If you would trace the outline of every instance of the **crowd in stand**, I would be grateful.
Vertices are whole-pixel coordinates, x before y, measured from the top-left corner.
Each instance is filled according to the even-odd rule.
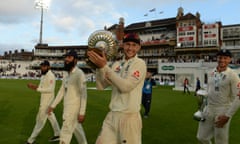
[[[32,79],[36,79],[40,78],[41,75],[40,70],[33,70],[29,68],[30,62],[18,62],[20,61],[15,62],[3,60],[1,60],[0,63],[0,78],[15,78]],[[54,71],[54,75],[55,74],[57,78],[61,79],[63,76],[63,72],[59,71]]]
[[[32,62],[19,61],[13,62],[12,61],[0,60],[0,78],[13,79],[38,79],[42,76],[41,75],[40,69],[31,69]],[[52,71],[57,79],[62,79],[63,77],[64,71],[62,70],[52,70]],[[93,73],[88,73],[87,75],[86,73],[87,79],[88,81],[93,82],[95,81],[95,77]]]

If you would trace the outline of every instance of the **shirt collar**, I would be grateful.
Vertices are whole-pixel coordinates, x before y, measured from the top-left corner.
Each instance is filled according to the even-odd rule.
[[[227,67],[226,70],[225,70],[219,73],[225,73],[231,68]],[[217,67],[214,69],[214,72],[218,72]]]
[[[138,56],[137,53],[135,56],[127,60],[126,60],[124,55],[122,61],[123,62],[131,62],[135,60]]]

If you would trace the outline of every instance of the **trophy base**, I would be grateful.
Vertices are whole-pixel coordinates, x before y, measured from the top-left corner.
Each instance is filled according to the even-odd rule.
[[[91,61],[88,57],[87,54],[88,51],[93,51],[97,53],[98,55],[102,56],[102,50],[101,50],[97,48],[89,48],[86,53],[85,55],[86,59],[86,61],[85,59],[86,63],[90,68],[95,69],[100,68],[97,66],[92,62]]]

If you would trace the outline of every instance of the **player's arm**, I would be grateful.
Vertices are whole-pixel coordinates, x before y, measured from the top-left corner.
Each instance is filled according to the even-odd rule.
[[[240,84],[240,80],[237,74],[235,73],[233,73],[231,77],[232,78],[231,87],[231,94],[232,94],[231,96],[233,100],[232,104],[228,111],[227,110],[226,116],[231,117],[234,115],[239,108],[240,106],[240,100],[238,96],[240,92],[239,86]]]
[[[51,113],[54,109],[60,102],[63,98],[65,90],[64,89],[64,85],[62,84],[58,92],[58,93],[53,102],[48,108],[47,112],[50,116]]]
[[[123,92],[128,92],[135,88],[138,83],[145,79],[146,71],[146,65],[144,61],[139,61],[133,65],[129,67],[129,69],[127,73],[127,76],[123,78],[121,77],[117,74],[111,69],[108,67],[104,67],[107,69],[106,72],[106,79],[108,79],[113,85],[117,87],[119,91],[125,93]]]
[[[109,86],[109,82],[107,80],[106,82],[105,75],[105,69],[101,68],[103,69],[97,69],[96,72],[96,88],[100,90],[103,90]]]
[[[29,88],[33,90],[37,90],[38,86],[38,85],[32,83],[28,83],[27,86]]]
[[[230,77],[232,78],[231,81],[231,88],[230,90],[232,95],[231,96],[233,99],[233,101],[230,107],[226,113],[225,115],[221,115],[217,117],[217,119],[215,123],[217,127],[222,128],[228,121],[236,112],[239,109],[240,105],[240,100],[238,96],[240,92],[239,93],[238,85],[240,85],[240,81],[238,76],[236,75],[238,74],[232,73],[234,74]]]
[[[84,74],[83,74],[80,79],[79,81],[80,83],[79,82],[80,89],[79,87],[80,91],[80,98],[81,96],[80,101],[80,108],[79,113],[78,120],[81,124],[84,120],[85,118],[86,109],[87,101],[87,87],[86,80]]]

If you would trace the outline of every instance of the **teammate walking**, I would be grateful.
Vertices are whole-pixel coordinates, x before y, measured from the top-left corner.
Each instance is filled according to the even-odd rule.
[[[72,137],[73,132],[78,142],[78,144],[87,144],[87,142],[84,131],[82,127],[81,123],[83,123],[85,118],[85,113],[86,109],[87,99],[86,80],[85,75],[82,70],[77,67],[77,59],[78,57],[76,52],[72,50],[66,54],[65,57],[64,67],[67,72],[67,74],[63,79],[61,87],[54,101],[51,105],[48,110],[49,115],[57,105],[58,104],[59,104],[62,99],[64,99],[63,120],[63,122],[60,134],[60,144],[70,144]]]
[[[35,126],[31,135],[28,139],[26,143],[27,144],[33,144],[36,139],[36,138],[41,131],[45,124],[47,119],[49,120],[52,127],[54,131],[54,137],[51,138],[50,141],[55,141],[59,140],[59,137],[60,129],[54,113],[51,112],[51,116],[47,114],[47,109],[49,105],[50,105],[54,98],[55,84],[55,77],[51,70],[50,69],[50,63],[46,60],[40,64],[41,72],[42,75],[41,78],[39,85],[31,84],[33,83],[28,83],[28,88],[37,91],[41,93],[40,105],[38,113],[36,118],[36,122]]]

